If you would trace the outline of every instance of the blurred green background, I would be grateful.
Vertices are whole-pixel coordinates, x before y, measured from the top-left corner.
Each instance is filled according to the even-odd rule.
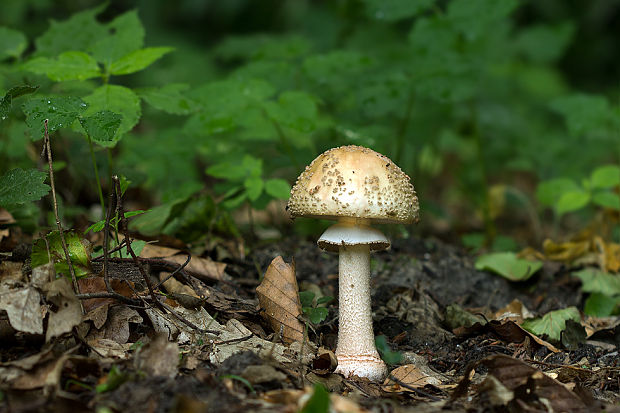
[[[111,1],[102,6],[99,1],[4,0],[0,6],[4,39],[0,43],[0,97],[12,87],[25,84],[40,86],[36,94],[14,99],[9,117],[0,122],[0,175],[16,167],[29,168],[40,164],[40,134],[34,133],[21,106],[30,99],[52,96],[76,96],[92,108],[120,114],[122,124],[109,142],[94,141],[94,156],[105,195],[111,173],[122,175],[132,182],[125,198],[130,207],[153,210],[132,222],[133,228],[149,235],[168,234],[195,243],[216,232],[270,237],[295,231],[312,235],[321,229],[303,219],[293,227],[282,209],[289,189],[304,166],[328,147],[357,143],[387,155],[411,176],[421,201],[422,219],[419,227],[395,229],[405,235],[411,231],[461,241],[474,248],[485,244],[502,250],[539,242],[543,237],[569,233],[595,222],[603,222],[605,235],[617,240],[620,205],[620,59],[618,54],[620,1],[417,0],[261,1],[243,0]],[[63,215],[68,224],[80,227],[100,218],[99,198],[89,143],[78,122],[53,134]],[[25,228],[33,229],[50,221],[45,205],[29,204],[8,208]],[[151,49],[162,55],[123,71],[113,64],[121,58],[148,47],[171,47],[175,50]],[[65,67],[66,52],[80,52],[78,62]],[[95,69],[85,70],[89,60],[97,61]]]

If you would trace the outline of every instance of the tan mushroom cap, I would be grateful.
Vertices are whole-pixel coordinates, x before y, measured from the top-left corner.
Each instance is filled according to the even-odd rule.
[[[327,219],[339,219],[347,217],[370,220],[377,223],[413,223],[418,221],[418,199],[409,177],[387,157],[372,150],[361,146],[350,145],[330,149],[317,157],[298,178],[292,189],[287,208],[292,217],[307,217]]]

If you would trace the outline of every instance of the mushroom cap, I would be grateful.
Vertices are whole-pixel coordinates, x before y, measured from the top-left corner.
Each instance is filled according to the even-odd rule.
[[[354,225],[350,223],[338,223],[326,229],[317,242],[318,246],[323,250],[334,252],[338,252],[341,246],[354,245],[369,245],[370,251],[378,251],[387,249],[391,246],[390,242],[382,232],[375,228],[363,225]]]
[[[352,145],[330,149],[317,157],[298,178],[292,189],[287,208],[292,217],[307,217],[327,219],[339,219],[347,217],[369,220],[376,223],[417,223],[419,209],[417,196],[409,177],[387,157],[368,148]]]

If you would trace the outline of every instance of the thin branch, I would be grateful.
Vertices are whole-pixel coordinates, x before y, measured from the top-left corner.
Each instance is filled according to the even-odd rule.
[[[53,168],[53,163],[51,147],[48,129],[48,119],[45,119],[44,124],[44,144],[48,162],[51,190],[53,202],[53,206],[56,223],[60,236],[61,242],[72,280],[74,291],[78,295],[80,292],[79,287],[66,242],[64,237],[64,233],[58,212],[58,205],[56,195]]]
[[[183,270],[189,263],[191,259],[191,254],[188,253],[187,259],[186,260],[181,266],[176,269],[157,284],[153,288],[157,289],[164,283],[175,275]]]
[[[438,401],[442,400],[424,391],[411,386],[396,378],[392,375],[390,374],[388,378],[396,383],[400,386],[414,392],[420,396],[422,396],[430,399],[433,401]]]
[[[109,200],[106,215],[106,219],[104,227],[103,254],[103,261],[104,259],[103,268],[104,282],[109,293],[110,292],[114,292],[109,280],[108,264],[109,258],[109,236],[112,205],[114,201],[114,188],[110,188]]]

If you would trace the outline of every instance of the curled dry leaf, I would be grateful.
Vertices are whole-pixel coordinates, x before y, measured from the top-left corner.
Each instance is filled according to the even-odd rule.
[[[406,385],[415,388],[421,388],[429,384],[436,386],[441,385],[441,380],[438,378],[428,374],[413,364],[409,364],[394,369],[384,383],[383,388],[386,392],[396,392],[411,391],[402,385]]]
[[[261,309],[264,310],[260,313],[270,324],[273,329],[276,333],[282,332],[283,339],[288,342],[297,341],[302,341],[304,334],[304,326],[297,318],[301,313],[301,304],[298,291],[298,287],[295,275],[295,267],[294,262],[290,264],[284,262],[281,256],[277,256],[271,263],[267,269],[263,280],[256,290]]]

